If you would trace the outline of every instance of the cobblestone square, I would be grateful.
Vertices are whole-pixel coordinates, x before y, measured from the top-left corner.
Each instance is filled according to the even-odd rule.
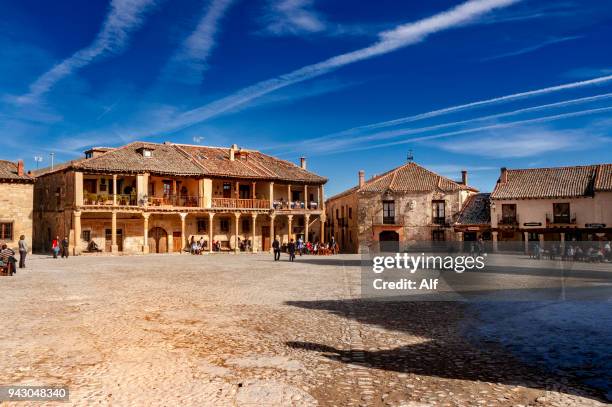
[[[493,342],[477,342],[465,335],[465,327],[478,322],[470,307],[460,302],[371,302],[360,299],[360,256],[303,256],[291,264],[284,255],[281,262],[274,262],[269,254],[245,255],[215,255],[83,256],[55,260],[47,256],[32,256],[27,268],[13,277],[0,278],[0,384],[67,385],[70,389],[70,405],[293,406],[386,406],[536,406],[601,405],[601,396],[574,382],[573,378],[545,371],[516,359]]]

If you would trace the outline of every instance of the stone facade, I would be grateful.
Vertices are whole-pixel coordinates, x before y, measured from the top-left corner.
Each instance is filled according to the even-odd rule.
[[[25,235],[28,246],[32,248],[33,222],[33,210],[32,206],[33,198],[33,183],[12,183],[0,182],[0,224],[11,224],[12,232],[12,239],[2,239],[0,236],[0,242],[3,242],[13,249],[17,248],[17,244],[20,236]]]
[[[328,234],[328,241],[333,236],[341,252],[350,253],[359,253],[368,252],[371,247],[389,239],[400,242],[442,240],[455,240],[456,236],[452,227],[454,220],[468,197],[476,191],[464,184],[468,175],[464,173],[463,181],[455,182],[436,175],[412,162],[366,182],[363,172],[360,172],[359,185],[329,199],[326,203],[326,211]],[[434,206],[444,208],[434,212]],[[418,185],[417,191],[411,185]]]

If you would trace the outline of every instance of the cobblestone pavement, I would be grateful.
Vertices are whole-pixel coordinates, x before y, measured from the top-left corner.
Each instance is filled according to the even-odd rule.
[[[275,262],[266,254],[252,255],[217,255],[85,256],[54,260],[46,256],[33,256],[27,269],[12,277],[0,278],[0,384],[62,384],[71,387],[71,405],[264,406],[288,405],[303,406],[529,406],[597,406],[599,396],[568,380],[520,363],[492,343],[477,344],[465,340],[461,330],[472,317],[464,304],[452,302],[371,302],[358,299],[360,275],[357,256],[299,257],[295,263]]]

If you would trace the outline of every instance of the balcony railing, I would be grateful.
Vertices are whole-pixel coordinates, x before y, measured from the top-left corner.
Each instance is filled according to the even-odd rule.
[[[294,201],[290,202],[284,201],[273,201],[273,208],[277,210],[281,210],[304,209],[310,209],[314,210],[318,209],[318,203],[313,201],[308,206],[305,202],[299,201]]]
[[[215,208],[225,208],[248,209],[265,209],[269,208],[270,204],[270,200],[256,199],[247,199],[225,198],[212,198],[212,206]]]
[[[547,223],[550,224],[563,224],[572,225],[576,224],[576,214],[574,213],[570,215],[569,213],[567,214],[556,214],[547,213],[546,215]]]
[[[517,215],[512,216],[508,216],[500,215],[498,219],[498,225],[507,226],[518,226],[519,222],[519,219]]]
[[[148,197],[148,202],[150,206],[162,206],[185,207],[199,207],[201,202],[202,198],[197,196],[169,195],[162,197]]]
[[[114,203],[113,194],[100,194],[84,193],[83,200],[83,205],[108,206],[112,206]],[[116,194],[116,201],[117,205],[124,206],[137,206],[137,198],[135,194]]]
[[[432,219],[432,223],[435,225],[446,225],[449,223],[445,217],[433,217]]]

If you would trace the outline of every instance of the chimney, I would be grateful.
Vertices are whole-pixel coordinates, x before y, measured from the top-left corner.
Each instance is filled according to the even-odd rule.
[[[461,177],[462,183],[463,185],[467,185],[468,181],[468,175],[467,170],[462,170],[461,173]]]
[[[232,145],[229,150],[230,161],[234,161],[235,159],[235,152],[238,148],[239,147],[235,144],[232,144]]]
[[[500,183],[507,183],[508,181],[508,172],[506,167],[503,167],[501,168]]]
[[[365,183],[365,172],[364,170],[360,170],[358,174],[359,174],[359,188],[363,187]]]
[[[300,160],[300,167],[305,170],[307,169],[307,162],[306,157],[301,157]]]
[[[24,164],[23,160],[19,160],[17,163],[17,175],[20,176],[24,176]]]

